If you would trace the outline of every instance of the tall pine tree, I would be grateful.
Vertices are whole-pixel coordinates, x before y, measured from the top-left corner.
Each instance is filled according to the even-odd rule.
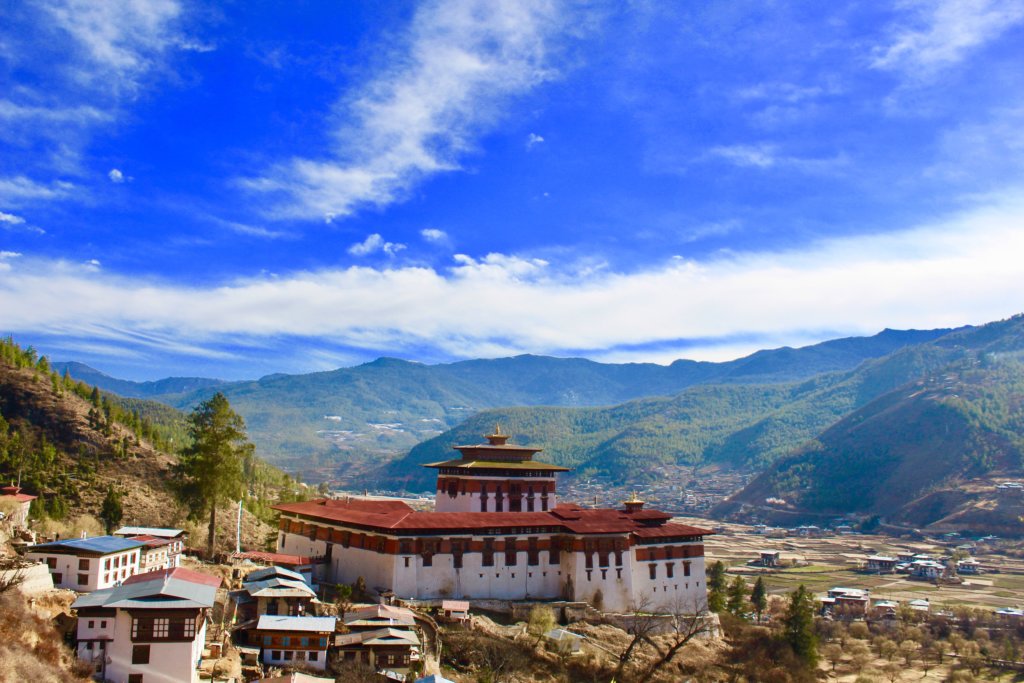
[[[708,609],[712,612],[720,612],[724,610],[726,605],[726,568],[723,562],[719,560],[712,565],[708,572],[707,584],[708,590]]]
[[[107,535],[112,534],[116,526],[119,525],[123,517],[123,512],[120,494],[114,488],[112,484],[108,488],[107,492],[102,504],[99,516],[105,525]]]
[[[727,608],[729,612],[737,616],[743,616],[747,602],[747,589],[746,584],[742,577],[736,576],[733,581],[729,584],[727,592]]]
[[[815,600],[812,594],[801,584],[790,596],[790,603],[783,621],[783,636],[785,640],[791,647],[798,658],[810,669],[817,666],[819,656],[817,647],[818,643],[814,624]]]
[[[755,583],[750,597],[750,601],[753,607],[758,623],[760,623],[763,612],[767,609],[768,602],[767,597],[767,589],[764,581],[763,576],[759,576]]]
[[[253,446],[246,437],[244,419],[232,410],[226,397],[219,392],[208,400],[198,405],[188,417],[189,432],[192,442],[182,453],[179,468],[182,480],[178,495],[190,508],[189,518],[197,520],[209,516],[207,551],[212,554],[215,548],[217,507],[238,499],[243,495],[246,463],[253,459]]]

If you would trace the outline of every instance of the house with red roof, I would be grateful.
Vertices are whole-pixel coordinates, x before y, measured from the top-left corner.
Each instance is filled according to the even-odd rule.
[[[21,488],[12,484],[8,486],[0,487],[0,501],[9,501],[14,503],[14,512],[11,519],[15,527],[26,527],[32,500],[36,500],[37,496],[21,493]]]
[[[326,582],[353,583],[361,576],[369,588],[409,599],[565,599],[589,602],[610,611],[623,611],[640,602],[656,607],[704,610],[706,603],[703,537],[713,532],[671,521],[671,514],[649,509],[635,495],[617,509],[593,509],[556,501],[555,474],[566,469],[533,460],[540,449],[509,445],[499,429],[486,437],[489,443],[456,447],[462,457],[426,466],[439,470],[435,512],[416,511],[402,501],[347,498],[342,500],[324,499],[276,505],[279,517],[278,552],[318,558],[325,563]]]

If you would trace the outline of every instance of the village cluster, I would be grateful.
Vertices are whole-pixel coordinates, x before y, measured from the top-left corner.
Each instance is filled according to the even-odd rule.
[[[434,511],[418,511],[401,501],[351,497],[279,504],[277,551],[235,553],[226,609],[214,620],[220,578],[182,567],[183,532],[176,529],[124,527],[110,536],[57,540],[27,546],[24,555],[46,569],[53,585],[78,592],[74,638],[79,658],[93,666],[97,679],[119,683],[197,680],[201,661],[230,639],[254,674],[277,667],[325,670],[332,659],[370,666],[391,680],[412,680],[420,668],[425,634],[435,629],[428,618],[406,606],[432,607],[448,619],[466,619],[470,600],[566,601],[616,613],[642,602],[654,610],[703,612],[707,605],[703,540],[711,531],[670,521],[673,515],[649,508],[634,494],[615,508],[588,508],[559,502],[554,476],[565,469],[533,459],[538,449],[507,444],[509,436],[496,429],[483,444],[457,447],[459,458],[426,465],[439,471]],[[354,587],[353,600],[377,600],[332,614],[324,599],[337,606],[340,586]],[[8,495],[32,498],[12,489]]]

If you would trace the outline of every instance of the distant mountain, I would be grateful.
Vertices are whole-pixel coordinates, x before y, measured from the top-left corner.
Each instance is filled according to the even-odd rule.
[[[888,522],[916,527],[981,528],[991,532],[1018,535],[1023,531],[1019,520],[1024,511],[1024,496],[1020,490],[997,488],[1002,479],[1024,477],[1024,372],[1019,345],[1009,346],[1001,340],[1002,351],[969,353],[940,370],[883,395],[829,427],[790,456],[778,461],[715,512],[724,515],[756,515],[773,520],[853,513],[878,516]]]
[[[887,330],[871,337],[839,339],[798,349],[781,348],[722,363],[679,360],[668,366],[652,364],[605,364],[582,359],[564,359],[530,355],[432,365],[385,358],[355,367],[302,375],[273,374],[256,381],[226,383],[192,378],[115,385],[102,373],[87,380],[123,395],[145,395],[185,410],[217,391],[225,392],[235,409],[246,418],[251,437],[263,457],[289,469],[301,471],[311,478],[356,461],[371,464],[390,459],[460,423],[479,411],[504,406],[607,406],[645,397],[672,395],[692,386],[706,384],[777,384],[805,380],[824,373],[850,370],[867,360],[948,334],[950,330],[908,331]],[[187,382],[207,383],[187,392]],[[78,373],[92,369],[80,365]],[[71,375],[79,377],[73,365]]]
[[[114,378],[85,364],[77,362],[55,362],[52,366],[60,375],[67,371],[75,379],[126,398],[157,399],[167,403],[171,397],[202,390],[212,390],[227,383],[222,380],[192,377],[173,377],[152,381],[138,382]]]
[[[530,407],[502,408],[481,412],[457,427],[412,448],[407,455],[388,464],[379,474],[383,486],[421,490],[432,485],[431,473],[419,466],[449,457],[453,445],[478,442],[481,435],[498,423],[520,443],[545,447],[544,458],[556,464],[639,481],[651,476],[651,463],[700,464],[717,463],[731,468],[758,469],[793,450],[844,416],[878,396],[943,365],[956,351],[923,344],[901,349],[882,358],[864,362],[852,371],[822,374],[807,381],[771,384],[716,384],[692,386],[673,396],[634,400],[617,406],[596,408]]]

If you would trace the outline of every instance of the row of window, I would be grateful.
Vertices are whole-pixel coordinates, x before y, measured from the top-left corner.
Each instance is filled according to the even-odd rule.
[[[132,631],[131,636],[133,641],[180,640],[194,638],[196,631],[196,619],[191,617],[151,617],[146,616],[132,618]]]
[[[280,650],[270,650],[269,658],[273,661],[281,662],[284,661],[302,661],[319,662],[320,653],[317,651],[302,651]]]
[[[651,580],[657,580],[657,564],[653,563],[649,565],[649,576]],[[666,563],[665,566],[666,574],[667,578],[674,578],[674,563]],[[691,576],[691,562],[685,561],[681,563],[683,567],[683,575],[687,577]]]
[[[286,646],[290,645],[304,647],[309,647],[311,642],[321,648],[327,648],[327,637],[318,638],[300,637],[293,638],[289,636],[283,636],[275,637],[268,635],[263,635],[263,647],[269,647],[273,645]]]

